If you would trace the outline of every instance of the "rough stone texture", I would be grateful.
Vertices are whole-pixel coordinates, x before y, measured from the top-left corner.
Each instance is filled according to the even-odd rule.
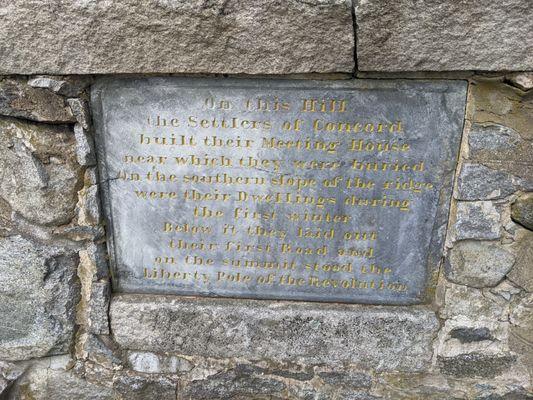
[[[484,200],[499,199],[508,196],[516,191],[512,176],[504,172],[497,171],[483,166],[485,165],[465,163],[462,166],[458,181],[458,190],[455,197],[459,200]]]
[[[16,379],[20,377],[24,371],[24,368],[17,366],[17,365],[1,361],[0,362],[0,397],[11,385]]]
[[[461,202],[457,204],[456,220],[454,227],[455,240],[474,239],[498,239],[501,235],[500,218],[500,214],[492,202],[488,201],[481,201],[477,202]]]
[[[67,127],[31,123],[10,119],[0,119],[0,197],[9,204],[12,210],[20,214],[29,221],[42,225],[63,224],[67,223],[73,218],[77,197],[77,192],[81,183],[80,166],[76,163],[74,140],[74,136]]]
[[[354,41],[350,4],[344,0],[283,1],[265,0],[250,3],[234,0],[155,1],[85,2],[63,2],[55,6],[42,4],[39,0],[14,0],[3,4],[0,8],[3,23],[0,29],[0,53],[2,57],[0,73],[25,74],[158,73],[250,73],[351,72],[354,67],[353,51]]]
[[[477,78],[470,86],[470,106],[472,110],[472,130],[468,133],[469,149],[469,159],[485,165],[491,169],[506,172],[521,179],[520,186],[522,190],[533,190],[533,98],[528,92],[524,92],[517,88],[502,83],[497,79],[485,79]]]
[[[391,2],[387,0],[355,0],[355,6],[358,68],[363,71],[443,71],[466,70],[533,70],[533,22],[531,18],[531,4],[529,0],[505,0],[498,2],[487,0],[472,3],[465,0],[434,0],[417,2],[405,0]]]
[[[10,79],[1,80],[0,76],[0,115],[23,118],[35,121],[56,123],[71,122],[77,121],[69,108],[62,97],[47,90],[27,86],[25,81]]]
[[[96,160],[94,150],[94,145],[93,140],[85,128],[83,128],[81,124],[76,124],[74,127],[74,132],[76,140],[76,156],[79,164],[85,166],[93,166],[96,164]]]
[[[9,392],[6,400],[71,400],[75,399],[84,400],[114,400],[112,394],[112,390],[104,386],[97,385],[84,380],[82,376],[77,376],[72,368],[72,360],[67,356],[63,356],[44,359],[35,362],[25,374],[20,378]]]
[[[470,353],[468,354],[463,354],[453,357],[439,357],[438,361],[440,370],[445,374],[457,377],[493,377],[500,374],[504,371],[516,360],[516,356],[511,355],[501,356],[495,356],[476,353]]]
[[[144,295],[120,295],[113,298],[110,312],[111,326],[116,342],[127,349],[161,352],[174,352],[185,355],[199,355],[207,357],[229,357],[258,358],[295,362],[335,364],[342,362],[348,362],[380,370],[398,369],[415,371],[427,367],[431,354],[429,349],[438,324],[433,313],[423,308],[394,308],[295,303],[280,303],[264,301],[194,299]]]
[[[533,230],[533,193],[528,193],[521,196],[514,201],[511,206],[511,218],[516,222],[520,224],[530,230]]]
[[[117,377],[113,384],[113,388],[115,391],[119,400],[143,400],[147,399],[174,400],[176,399],[177,384],[166,378],[157,376],[135,375],[128,372]]]
[[[509,77],[508,78],[511,83],[522,90],[527,91],[533,88],[533,72],[524,72],[522,73],[514,74]]]
[[[40,245],[18,236],[0,239],[0,308],[0,320],[8,322],[0,324],[0,358],[6,360],[22,360],[67,352],[72,341],[74,330],[74,320],[75,306],[79,299],[79,286],[76,279],[76,272],[78,261],[77,252],[56,247]]]
[[[521,355],[524,359],[524,364],[528,367],[530,375],[533,375],[533,294],[529,294],[523,296],[512,303],[509,318],[511,329],[510,348],[517,354]]]
[[[516,233],[515,238],[514,251],[516,255],[516,261],[513,269],[509,272],[508,277],[513,282],[529,292],[533,292],[533,232],[525,229],[521,229]]]
[[[453,282],[479,288],[489,286],[494,286],[500,282],[511,269],[515,261],[515,257],[497,243],[484,241],[460,241],[455,244],[446,260],[446,277]]]
[[[28,84],[29,86],[37,88],[44,88],[66,97],[74,97],[79,95],[92,81],[92,76],[73,76],[71,75],[62,77],[54,76],[39,76],[29,79]]]
[[[148,352],[130,352],[128,356],[128,360],[133,370],[138,372],[147,373],[164,373],[169,374],[190,371],[194,367],[191,362],[184,358],[173,356],[160,355]]]

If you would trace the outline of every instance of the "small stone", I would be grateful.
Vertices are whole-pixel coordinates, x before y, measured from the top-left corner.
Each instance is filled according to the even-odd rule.
[[[283,399],[283,393],[286,389],[286,384],[281,381],[260,374],[256,374],[254,367],[242,366],[237,366],[236,368],[218,373],[210,376],[205,379],[193,381],[184,388],[183,396],[188,399],[203,400],[240,398],[252,398]]]
[[[71,98],[66,100],[69,106],[78,123],[87,131],[90,127],[90,113],[89,108],[87,102],[81,99],[77,98]]]
[[[122,364],[118,347],[114,344],[109,336],[103,335],[99,335],[87,334],[87,335],[83,344],[83,349],[88,359],[108,369],[111,369]]]
[[[477,202],[460,202],[457,204],[456,219],[454,226],[455,240],[474,239],[498,239],[501,235],[500,214],[492,202],[488,201],[481,201]]]
[[[89,313],[88,315],[89,331],[96,334],[109,334],[109,327],[108,312],[110,296],[110,285],[108,281],[104,281],[102,282],[93,282],[91,286],[91,292],[89,300]]]
[[[24,81],[13,79],[0,80],[0,115],[27,119],[40,122],[65,123],[75,121],[75,117],[65,103],[62,97],[44,89],[34,88],[27,85]]]
[[[28,81],[28,85],[32,87],[39,88],[47,89],[51,90],[56,93],[60,92],[63,86],[67,84],[64,80],[58,80],[53,78],[44,76],[39,77],[33,78]]]
[[[509,318],[511,334],[510,337],[510,349],[524,358],[524,363],[530,367],[530,372],[533,373],[533,353],[531,350],[531,345],[533,342],[533,294],[530,293],[519,298],[512,302],[510,310]]]
[[[512,129],[503,125],[495,124],[490,124],[484,125],[473,123],[468,136],[469,151],[472,158],[477,158],[485,151],[489,150],[493,151],[513,149],[518,146],[522,139],[519,133]]]
[[[462,241],[456,242],[446,259],[445,270],[447,279],[456,283],[478,288],[497,285],[511,269],[515,261],[515,257],[497,243],[482,241]]]
[[[194,365],[189,361],[180,357],[170,355],[159,355],[149,352],[130,352],[128,356],[128,360],[133,370],[138,372],[149,373],[160,373],[175,374],[181,372],[187,372],[193,369]]]
[[[14,381],[20,377],[24,373],[24,368],[4,361],[0,361],[0,395],[8,389]]]
[[[113,383],[113,388],[123,399],[132,400],[145,400],[149,399],[168,400],[176,400],[176,390],[177,384],[164,377],[152,375],[137,375],[128,372],[118,376]]]
[[[524,73],[520,73],[512,75],[508,78],[511,83],[515,86],[519,88],[524,91],[527,91],[533,88],[533,72],[522,72]]]
[[[347,372],[343,372],[326,371],[322,372],[319,372],[318,375],[326,384],[334,386],[344,386],[350,388],[370,388],[372,383],[372,378],[368,375],[363,373]]]
[[[446,357],[438,356],[438,364],[441,372],[445,374],[460,378],[464,377],[469,378],[479,377],[492,378],[506,371],[516,360],[516,356],[512,355],[487,355],[479,353],[467,353],[451,357]]]
[[[533,193],[527,193],[517,198],[512,204],[511,207],[511,218],[516,222],[528,229],[533,231]]]
[[[78,255],[76,251],[53,246],[47,246],[32,242],[19,236],[13,236],[6,238],[0,238],[0,302],[0,320],[9,322],[9,324],[0,324],[0,355],[5,360],[23,360],[68,352],[73,339],[75,323],[75,309],[80,297],[80,289],[77,279]]]
[[[462,343],[469,343],[490,340],[494,339],[489,329],[485,327],[480,328],[456,328],[450,331],[449,335],[451,338],[458,339]]]
[[[92,185],[84,188],[79,192],[77,208],[78,208],[78,224],[82,226],[94,226],[99,224],[102,218],[101,213],[99,193],[98,186]]]
[[[515,235],[515,242],[513,246],[513,250],[516,255],[516,261],[513,268],[508,275],[508,279],[520,287],[529,292],[533,292],[533,232],[526,229],[519,229]]]
[[[509,174],[491,169],[483,165],[466,163],[462,166],[458,181],[458,191],[456,197],[459,200],[485,200],[498,199],[506,197],[515,192],[515,189],[512,178]]]
[[[96,160],[94,150],[94,143],[92,138],[89,134],[87,130],[80,124],[75,124],[74,129],[75,136],[76,140],[76,153],[77,159],[79,164],[85,166],[93,166],[96,164]]]
[[[115,398],[111,389],[105,386],[88,382],[75,374],[75,368],[69,369],[73,361],[66,357],[53,357],[35,361],[22,377],[14,384],[11,390],[9,399],[18,400],[72,400],[76,399],[107,400],[111,400]]]

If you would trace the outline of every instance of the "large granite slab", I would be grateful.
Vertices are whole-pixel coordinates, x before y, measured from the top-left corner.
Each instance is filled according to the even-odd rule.
[[[427,301],[434,282],[434,274],[441,256],[451,190],[464,116],[466,81],[382,81],[362,80],[333,82],[162,78],[99,81],[93,89],[92,98],[97,129],[97,148],[102,175],[115,290],[121,292],[152,293],[393,304],[409,304]]]
[[[262,0],[253,2],[237,0],[172,0],[70,1],[10,0],[0,2],[0,56],[0,74],[77,74],[158,73],[224,73],[275,74],[327,72],[351,72],[354,68],[354,38],[351,3],[343,0],[297,1]]]
[[[430,366],[432,355],[432,343],[440,324],[434,312],[424,306],[408,307],[399,307],[348,305],[230,299],[194,299],[186,297],[126,294],[115,296],[111,302],[110,318],[114,339],[124,349],[205,357],[217,359],[229,358],[270,361],[276,363],[297,363],[336,366],[349,364],[365,369],[375,369],[381,371],[422,371]]]
[[[417,1],[407,0],[355,0],[357,67],[362,71],[400,72],[405,71],[525,71],[533,69],[533,8],[531,0],[469,1],[445,0]]]

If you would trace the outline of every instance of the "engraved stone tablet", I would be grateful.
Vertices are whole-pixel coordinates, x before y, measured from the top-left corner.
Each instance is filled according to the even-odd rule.
[[[466,95],[466,81],[384,81],[362,80],[333,82],[170,78],[100,80],[93,90],[98,156],[104,195],[115,291],[130,292],[389,304],[410,304],[428,301],[442,251],[454,172],[462,130]]]

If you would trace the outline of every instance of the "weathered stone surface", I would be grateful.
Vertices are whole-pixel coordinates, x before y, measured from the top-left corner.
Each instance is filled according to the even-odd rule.
[[[483,241],[461,241],[455,243],[446,260],[445,268],[446,276],[450,281],[461,284],[479,288],[489,286],[494,286],[499,283],[512,268],[516,258],[508,251],[499,245],[499,243]]]
[[[0,312],[0,319],[8,323],[0,324],[0,358],[6,360],[22,360],[67,352],[73,337],[75,307],[79,299],[79,288],[76,277],[78,258],[77,252],[50,246],[43,246],[18,236],[0,239]]]
[[[353,51],[354,41],[350,4],[344,0],[299,1],[295,0],[284,1],[266,0],[250,3],[234,0],[158,1],[154,0],[139,2],[135,0],[103,3],[85,2],[65,2],[55,7],[43,7],[39,1],[15,0],[2,5],[0,12],[3,22],[0,28],[0,53],[2,57],[0,73],[34,74],[151,73],[201,72],[218,73],[250,73],[351,72],[354,67]]]
[[[404,0],[392,2],[385,0],[356,0],[355,5],[357,28],[357,54],[358,68],[363,71],[443,71],[466,70],[533,70],[533,21],[530,17],[532,8],[529,0],[506,0],[495,2],[489,0],[473,3],[452,0],[442,1],[436,0],[417,2]]]
[[[460,202],[457,204],[456,219],[454,226],[455,240],[473,239],[498,239],[501,235],[500,216],[499,212],[492,202],[488,201],[480,201],[476,202]]]
[[[466,354],[462,354],[454,357],[438,357],[438,363],[441,372],[447,375],[451,375],[455,377],[493,377],[500,374],[505,371],[510,365],[516,361],[516,356],[514,355],[497,356],[491,355],[486,355],[479,353],[470,353]]]
[[[524,358],[524,363],[527,367],[531,376],[533,376],[533,294],[529,294],[516,299],[512,304],[509,316],[509,319],[511,327],[510,331],[511,335],[510,340],[510,348],[517,354]]]
[[[185,372],[190,371],[195,366],[185,358],[168,355],[160,355],[148,352],[130,352],[128,355],[128,360],[133,370],[138,372],[147,373],[162,373],[175,374],[179,372]]]
[[[533,88],[533,72],[521,72],[523,73],[514,74],[508,77],[509,81],[514,85],[525,91],[529,90]]]
[[[92,81],[92,76],[71,76],[73,75],[61,77],[53,76],[39,76],[32,78],[27,82],[29,86],[37,88],[44,88],[66,97],[77,97]]]
[[[0,119],[0,170],[2,174],[0,178],[0,196],[9,204],[13,211],[19,213],[25,218],[35,223],[44,225],[63,224],[67,223],[74,217],[77,198],[77,192],[81,183],[80,168],[75,156],[74,135],[65,127],[30,123],[9,119]]]
[[[527,291],[533,292],[533,232],[525,229],[520,229],[516,234],[514,247],[514,251],[516,255],[516,261],[513,269],[509,272],[508,277],[510,280]]]
[[[516,222],[529,229],[529,230],[533,230],[533,193],[528,193],[521,196],[514,201],[511,206],[511,218]]]
[[[47,90],[36,88],[26,85],[24,81],[10,79],[0,80],[0,115],[23,118],[36,121],[57,123],[72,122],[76,120],[71,111],[66,105],[62,97]]]
[[[418,370],[427,366],[431,357],[431,342],[438,325],[435,315],[427,309],[415,307],[409,308],[392,308],[301,303],[279,303],[267,301],[198,299],[167,297],[148,295],[120,295],[113,297],[110,314],[112,332],[117,343],[127,349],[163,352],[174,352],[184,355],[198,355],[217,358],[232,357],[313,363],[334,364],[347,362],[381,370]]]
[[[70,98],[66,100],[66,101],[72,112],[76,120],[81,127],[86,130],[90,128],[90,113],[88,105],[86,101],[79,98]]]
[[[343,386],[351,388],[370,388],[372,383],[372,379],[369,375],[362,373],[352,373],[330,372],[325,371],[323,372],[319,372],[318,375],[326,384],[338,387],[339,386]]]
[[[531,111],[533,99],[529,93],[498,81],[477,79],[470,86],[471,101],[473,114],[472,119],[473,125],[469,135],[470,151],[470,158],[495,170],[503,171],[521,179],[520,185],[523,190],[533,190],[533,128],[533,115]]]
[[[516,191],[512,176],[506,173],[491,169],[479,164],[464,163],[462,167],[458,180],[458,190],[456,196],[457,200],[484,200],[499,199],[510,195]]]
[[[13,364],[1,361],[0,362],[0,397],[11,385],[16,379],[20,377],[24,371],[23,367]]]
[[[238,365],[236,368],[207,377],[206,379],[194,381],[184,388],[183,397],[198,400],[227,399],[245,399],[252,398],[260,400],[281,400],[285,398],[284,393],[286,388],[286,384],[278,380],[263,376],[262,374],[257,372],[255,368],[245,365]]]
[[[80,124],[76,124],[74,127],[74,132],[76,140],[76,156],[79,164],[85,166],[94,166],[96,162],[94,150],[94,144],[93,139],[87,130]]]
[[[92,333],[99,334],[109,334],[109,328],[108,311],[110,296],[110,284],[106,281],[101,282],[93,282],[91,286],[91,292],[89,302],[88,320],[89,324],[89,329]]]
[[[77,376],[71,368],[73,363],[68,356],[62,356],[42,359],[34,363],[24,375],[17,381],[12,390],[10,390],[7,400],[71,400],[76,399],[83,400],[87,399],[94,400],[115,400],[112,390],[107,387],[94,384],[87,381],[81,377]]]
[[[449,334],[451,338],[458,339],[462,343],[467,343],[483,341],[490,340],[494,339],[489,329],[485,327],[480,328],[455,328],[450,331]]]
[[[164,377],[158,376],[137,375],[130,373],[125,373],[120,375],[114,380],[113,385],[117,397],[113,399],[124,400],[143,400],[150,399],[173,400],[177,399],[176,394],[177,384]]]

